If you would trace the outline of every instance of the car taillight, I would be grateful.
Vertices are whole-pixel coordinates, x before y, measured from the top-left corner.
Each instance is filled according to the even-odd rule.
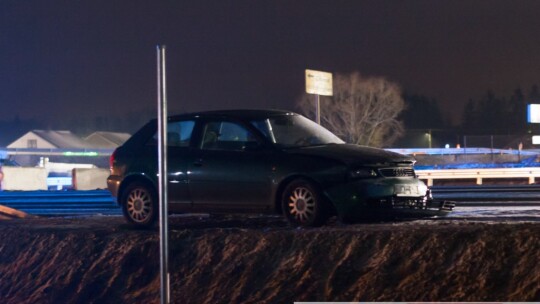
[[[111,155],[109,160],[110,170],[112,175],[113,170],[113,166],[115,161],[115,157],[117,152],[117,149],[115,149]]]

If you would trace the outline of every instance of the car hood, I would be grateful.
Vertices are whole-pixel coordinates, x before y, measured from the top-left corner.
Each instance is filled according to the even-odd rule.
[[[333,144],[329,145],[304,147],[287,150],[289,154],[304,155],[320,157],[340,161],[348,165],[355,165],[359,164],[366,165],[388,165],[400,163],[413,165],[415,161],[413,157],[381,149],[369,147],[350,144]]]

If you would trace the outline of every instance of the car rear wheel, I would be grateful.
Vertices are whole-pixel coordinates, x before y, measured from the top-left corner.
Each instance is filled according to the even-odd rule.
[[[123,196],[122,203],[123,214],[127,221],[138,226],[148,227],[154,224],[156,220],[158,212],[157,196],[152,188],[143,183],[135,182],[128,186]]]
[[[297,179],[288,184],[283,192],[282,201],[282,209],[285,216],[290,223],[296,226],[317,227],[325,224],[329,216],[327,210],[327,205],[318,188],[312,183],[303,179]]]

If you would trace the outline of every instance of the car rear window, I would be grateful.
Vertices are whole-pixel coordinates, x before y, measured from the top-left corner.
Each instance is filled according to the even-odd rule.
[[[175,147],[188,147],[190,143],[195,123],[194,121],[190,120],[186,121],[182,121],[170,122],[167,125],[167,145]],[[158,136],[157,131],[147,144],[156,145],[158,140]]]

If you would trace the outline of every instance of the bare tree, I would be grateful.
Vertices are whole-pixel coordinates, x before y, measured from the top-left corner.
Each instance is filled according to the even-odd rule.
[[[391,145],[403,132],[403,127],[401,122],[396,119],[405,106],[399,85],[379,77],[364,77],[356,72],[349,75],[338,74],[334,76],[334,96],[330,97],[321,96],[321,124],[349,143],[381,147]],[[311,118],[315,117],[316,108],[314,96],[305,94],[300,100],[298,104],[302,113]]]

